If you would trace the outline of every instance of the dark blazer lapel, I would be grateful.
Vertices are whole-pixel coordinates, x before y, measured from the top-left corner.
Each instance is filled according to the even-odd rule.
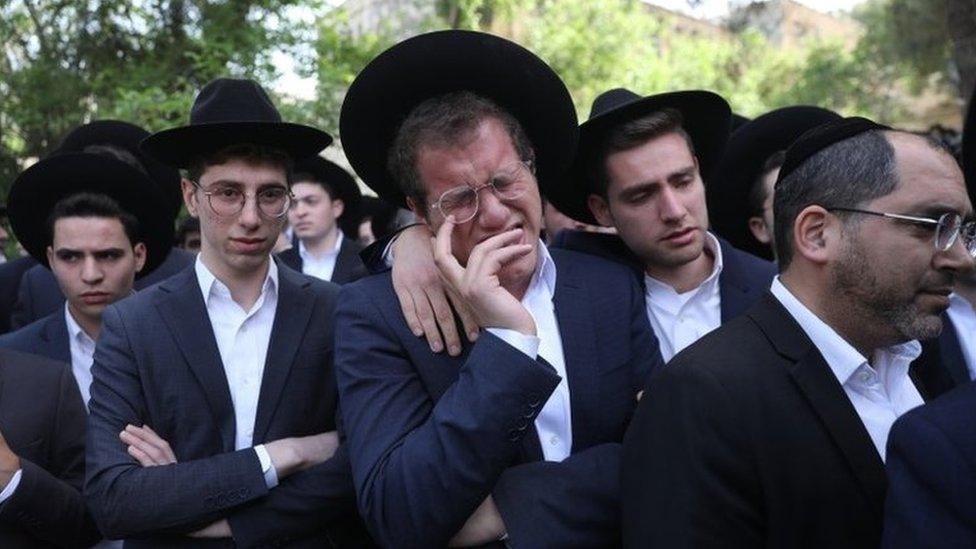
[[[278,260],[298,272],[302,272],[303,262],[299,253],[297,245],[277,254]]]
[[[869,499],[872,508],[881,512],[886,486],[884,465],[864,425],[842,387],[821,354],[806,335],[796,321],[772,295],[766,295],[757,307],[750,312],[749,316],[756,320],[779,353],[794,363],[789,369],[789,373],[817,415],[845,458]]]
[[[281,396],[282,391],[293,364],[294,358],[302,341],[314,307],[315,297],[309,288],[311,282],[308,278],[286,269],[279,269],[277,303],[259,397],[255,424],[254,441],[263,441]]]
[[[56,313],[49,316],[43,326],[41,337],[53,352],[49,356],[58,360],[71,364],[71,356],[69,335],[63,309],[59,309]]]
[[[718,240],[722,255],[723,263],[722,271],[719,276],[721,322],[724,323],[731,319],[744,313],[756,300],[760,292],[766,288],[755,288],[756,281],[744,271],[737,250],[724,240],[719,238]]]
[[[188,268],[159,284],[161,289],[168,294],[161,297],[156,305],[164,321],[172,333],[184,357],[202,389],[221,434],[224,451],[233,451],[235,447],[236,425],[231,395],[211,323],[194,268]]]
[[[595,420],[598,416],[599,377],[596,364],[598,359],[593,322],[594,314],[592,310],[594,301],[579,279],[583,274],[571,261],[564,261],[558,253],[553,259],[556,264],[556,282],[554,295],[555,313],[559,328],[569,386],[572,415],[573,447],[588,446],[584,438],[596,432],[599,427]]]

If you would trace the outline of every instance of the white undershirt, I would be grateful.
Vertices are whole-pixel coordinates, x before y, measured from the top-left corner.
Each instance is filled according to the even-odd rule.
[[[948,315],[952,322],[957,335],[963,356],[966,364],[970,379],[976,379],[976,312],[973,307],[965,298],[953,293],[950,297],[950,305],[948,311]]]
[[[556,279],[555,265],[545,245],[540,241],[538,245],[538,262],[528,288],[521,302],[535,321],[537,336],[526,335],[513,330],[498,328],[488,328],[487,330],[533,359],[540,357],[547,361],[561,378],[560,382],[544,405],[535,422],[545,461],[561,461],[570,456],[572,448],[572,429],[569,387],[561,338],[553,302]]]
[[[711,233],[705,232],[705,253],[709,253],[713,258],[713,269],[709,276],[697,287],[689,291],[679,294],[669,285],[645,274],[645,298],[647,314],[652,328],[659,341],[661,354],[665,362],[670,361],[673,356],[708,333],[721,325],[721,298],[719,280],[723,267],[723,259],[718,240]]]
[[[852,346],[804,305],[782,284],[778,275],[772,283],[771,292],[797,322],[820,352],[857,412],[880,456],[884,460],[888,435],[894,421],[904,413],[925,403],[909,376],[909,366],[921,353],[921,346],[918,341],[912,341],[876,350],[871,364]]]
[[[198,254],[195,264],[195,270],[215,337],[231,396],[235,415],[235,449],[240,450],[252,446],[258,402],[263,375],[277,305],[278,271],[275,261],[269,258],[269,267],[260,295],[248,312],[234,301],[227,286],[215,277],[204,264]],[[261,464],[267,486],[271,488],[278,484],[277,473],[263,444],[254,447]]]
[[[326,253],[317,256],[308,251],[303,241],[299,240],[299,254],[302,260],[302,273],[327,281],[331,281],[344,237],[343,232],[337,228],[337,236],[334,247]]]

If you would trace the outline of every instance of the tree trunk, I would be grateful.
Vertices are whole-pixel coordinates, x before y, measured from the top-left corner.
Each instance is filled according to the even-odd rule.
[[[964,115],[976,86],[976,0],[947,0],[947,26],[953,46],[953,59],[959,74],[958,83],[960,97],[963,101]]]

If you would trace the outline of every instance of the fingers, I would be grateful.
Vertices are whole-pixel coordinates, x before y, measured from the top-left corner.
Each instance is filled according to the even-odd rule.
[[[451,285],[458,288],[464,276],[465,271],[454,256],[451,249],[451,236],[455,225],[453,216],[448,216],[445,221],[438,230],[434,243],[434,255],[435,263],[439,269],[443,278]]]
[[[443,288],[439,286],[427,288],[427,298],[429,299],[437,325],[440,329],[443,336],[444,342],[450,356],[456,356],[460,354],[461,350],[461,343],[454,319],[454,315],[448,302]]]
[[[120,440],[128,446],[127,451],[144,466],[151,466],[172,464],[177,462],[175,455],[167,442],[147,427],[139,427],[128,425],[120,434]]]
[[[483,273],[482,264],[487,257],[494,251],[507,248],[514,244],[522,237],[523,233],[522,229],[513,229],[493,236],[476,245],[472,250],[469,256],[466,268],[467,274],[476,273]],[[493,271],[488,272],[493,275],[501,266],[497,266]],[[527,247],[530,251],[532,246],[526,245],[517,245],[523,247]]]
[[[446,288],[448,297],[455,310],[460,318],[467,337],[470,342],[475,342],[478,338],[480,327],[475,317],[468,304],[449,286]]]
[[[433,309],[427,296],[423,289],[417,288],[411,295],[423,333],[427,340],[432,352],[440,352],[443,348],[443,344]]]
[[[406,321],[411,331],[415,336],[419,337],[424,335],[424,330],[414,303],[414,300],[408,288],[401,285],[400,281],[397,276],[393,276],[392,279],[395,293]]]
[[[490,250],[480,256],[478,260],[473,265],[469,261],[468,272],[468,276],[473,279],[483,279],[497,274],[503,266],[510,262],[531,252],[535,244],[516,244]]]

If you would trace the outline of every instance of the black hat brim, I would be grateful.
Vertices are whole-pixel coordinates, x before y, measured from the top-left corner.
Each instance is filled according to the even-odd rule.
[[[165,130],[151,135],[142,141],[141,148],[148,154],[168,165],[187,169],[196,158],[209,155],[232,145],[251,144],[280,150],[297,160],[315,155],[332,143],[332,136],[313,127],[293,123],[240,121],[194,124]]]
[[[813,106],[790,106],[768,112],[743,125],[730,136],[722,158],[707,189],[709,218],[713,229],[736,247],[762,257],[772,258],[769,248],[755,240],[748,228],[748,218],[755,214],[750,209],[749,197],[752,186],[759,176],[766,161],[778,151],[784,151],[801,135],[808,130],[841,118],[839,114],[829,110]]]
[[[294,169],[296,174],[306,173],[320,181],[327,184],[344,203],[345,209],[343,217],[354,212],[363,197],[359,187],[352,175],[340,166],[320,156],[314,156],[302,160],[296,163]]]
[[[964,125],[962,139],[962,164],[967,188],[971,201],[976,204],[976,173],[976,103],[971,97]],[[976,90],[972,96],[976,99]]]
[[[523,128],[535,151],[538,182],[543,189],[564,184],[563,177],[572,160],[577,145],[577,117],[569,92],[559,77],[546,63],[522,46],[496,36],[472,31],[448,30],[419,35],[398,44],[380,54],[361,71],[349,89],[341,109],[340,130],[344,151],[353,168],[365,183],[387,202],[406,208],[405,197],[387,169],[387,156],[400,125],[413,108],[425,100],[455,91],[468,91],[493,101],[513,116]]]
[[[161,264],[172,247],[174,230],[172,220],[160,204],[163,199],[160,191],[147,175],[123,162],[100,155],[85,153],[64,153],[43,159],[22,172],[13,183],[8,198],[9,217],[12,230],[26,251],[45,267],[49,267],[46,250],[49,244],[47,221],[55,205],[62,199],[81,192],[102,193],[115,200],[123,210],[133,215],[139,222],[147,254],[145,265],[136,277],[146,276]]]
[[[720,158],[729,135],[731,124],[731,111],[729,105],[720,95],[708,91],[694,90],[657,94],[640,99],[593,117],[580,125],[579,150],[572,172],[570,184],[551,189],[546,198],[566,215],[583,223],[598,224],[588,206],[588,196],[599,188],[591,179],[593,162],[602,162],[604,143],[610,131],[622,124],[665,109],[673,109],[680,112],[683,120],[682,127],[692,140],[702,177],[707,181],[714,165]]]
[[[136,157],[159,187],[171,206],[172,218],[176,218],[183,203],[180,172],[175,168],[162,163],[141,150],[139,143],[151,134],[141,127],[126,122],[114,120],[96,120],[78,127],[68,133],[58,147],[57,153],[72,152],[82,152],[90,145],[106,143],[126,149]]]

